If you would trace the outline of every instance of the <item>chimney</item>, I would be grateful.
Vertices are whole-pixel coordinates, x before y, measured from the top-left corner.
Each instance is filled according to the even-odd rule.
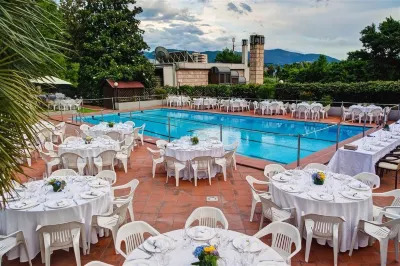
[[[245,64],[246,68],[248,64],[248,41],[247,39],[243,39],[242,42],[242,64]]]
[[[249,83],[258,84],[263,84],[264,66],[264,36],[262,35],[251,35],[250,38],[250,74]]]

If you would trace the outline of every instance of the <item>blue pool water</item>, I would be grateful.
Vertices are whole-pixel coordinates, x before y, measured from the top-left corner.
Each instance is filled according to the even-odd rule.
[[[211,137],[220,137],[220,125],[222,125],[222,136],[224,144],[230,144],[236,141],[240,142],[237,153],[245,156],[273,161],[286,164],[294,162],[297,158],[298,142],[297,134],[304,134],[301,138],[301,148],[300,157],[303,158],[315,152],[323,149],[335,144],[337,136],[337,126],[333,126],[326,128],[332,124],[319,123],[266,118],[250,117],[235,115],[168,109],[163,108],[130,113],[110,114],[102,116],[86,117],[85,122],[93,124],[99,124],[103,118],[104,121],[123,122],[131,120],[130,115],[137,126],[140,126],[145,123],[145,135],[152,136],[168,140],[168,136],[170,131],[171,140],[190,135],[198,135],[205,134]],[[356,135],[362,132],[362,127],[341,125],[340,130],[340,139],[341,141]],[[170,120],[170,127],[168,127],[168,117]]]

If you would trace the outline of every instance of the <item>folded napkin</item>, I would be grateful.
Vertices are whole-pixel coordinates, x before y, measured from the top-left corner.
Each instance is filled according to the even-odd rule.
[[[95,191],[91,190],[93,191],[88,191],[85,193],[86,195],[95,196],[100,196],[101,194],[101,192],[99,191]]]
[[[33,204],[34,202],[31,200],[24,200],[26,201],[22,201],[15,204],[14,205],[15,208],[22,208]]]

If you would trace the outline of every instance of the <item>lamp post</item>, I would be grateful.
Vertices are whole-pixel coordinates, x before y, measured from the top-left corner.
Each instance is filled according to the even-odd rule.
[[[119,86],[118,82],[114,82],[113,86],[114,84],[114,89],[117,89],[117,99],[119,95],[118,94],[118,84]],[[112,109],[114,110],[115,109],[114,102],[114,97],[112,97]]]

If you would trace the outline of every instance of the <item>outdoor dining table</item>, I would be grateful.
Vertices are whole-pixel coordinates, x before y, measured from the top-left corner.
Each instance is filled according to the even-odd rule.
[[[62,177],[52,176],[46,181],[41,180],[25,183],[26,188],[21,186],[16,188],[18,194],[14,194],[16,201],[11,200],[6,207],[0,213],[0,235],[7,235],[21,229],[27,242],[29,256],[32,260],[40,251],[39,236],[36,230],[38,225],[49,225],[65,223],[75,221],[80,221],[84,223],[85,239],[91,240],[91,243],[98,243],[97,234],[89,232],[91,220],[93,215],[102,214],[108,211],[111,205],[110,186],[108,182],[104,182],[94,177],[86,176],[72,176]],[[27,262],[27,257],[23,248],[20,246],[9,251],[7,254],[9,261],[20,257],[20,262]],[[66,181],[66,186],[62,192],[54,192],[52,187],[45,182],[53,178]]]
[[[390,131],[385,131],[381,129],[351,143],[358,146],[357,150],[352,150],[344,149],[344,147],[338,149],[328,164],[329,169],[334,172],[341,173],[353,176],[363,172],[375,173],[375,164],[383,157],[400,144],[400,126],[399,121],[389,126]]]
[[[357,105],[353,105],[349,107],[349,111],[351,112],[352,110],[356,108],[361,110],[364,113],[368,113],[372,111],[373,110],[377,110],[377,109],[381,111],[382,111],[382,108],[378,106],[372,105],[367,106]]]
[[[120,133],[121,137],[121,140],[123,140],[125,135],[131,135],[133,132],[133,127],[130,125],[121,123],[117,123],[112,126],[114,127],[109,127],[107,122],[103,122],[96,125],[95,125],[89,129],[89,135],[93,137],[97,137],[102,135],[106,135],[109,132],[116,132]]]
[[[290,170],[274,175],[271,179],[271,184],[270,189],[274,203],[283,208],[295,208],[297,216],[297,223],[301,225],[301,215],[303,211],[306,214],[313,213],[328,216],[333,216],[344,217],[345,221],[342,227],[339,238],[341,239],[339,248],[342,253],[350,249],[353,233],[360,219],[368,220],[372,220],[373,212],[372,192],[369,187],[349,176],[330,172],[325,172],[326,178],[324,185],[314,185],[312,181],[312,174],[319,171],[315,169],[308,169],[306,170]],[[355,244],[355,248],[368,246],[368,237],[360,234]],[[326,243],[323,241],[319,240],[320,245]]]
[[[168,232],[157,237],[157,239],[163,239],[167,246],[165,249],[161,248],[162,252],[150,254],[146,249],[149,244],[145,242],[130,253],[123,265],[126,266],[147,265],[184,266],[190,265],[199,260],[192,254],[197,246],[210,244],[220,244],[218,250],[221,258],[218,261],[218,265],[222,266],[241,265],[272,265],[279,266],[287,265],[283,258],[273,249],[258,239],[235,231],[219,229],[219,230],[210,229],[216,231],[215,237],[210,240],[204,241],[199,241],[191,238],[186,230],[182,229]],[[256,247],[255,252],[246,252],[234,246],[241,242],[246,240],[252,241],[249,243],[254,243],[252,246]],[[254,261],[250,264],[246,264],[242,261],[246,258]],[[193,226],[192,230],[197,229]],[[156,238],[152,238],[154,241]]]

